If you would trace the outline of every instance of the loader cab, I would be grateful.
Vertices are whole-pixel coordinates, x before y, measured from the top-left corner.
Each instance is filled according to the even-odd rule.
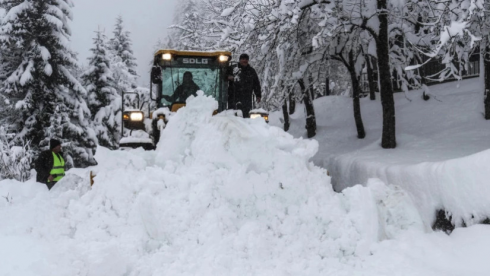
[[[205,94],[214,98],[219,104],[218,112],[224,111],[227,107],[227,95],[228,83],[226,79],[226,73],[231,57],[231,53],[226,51],[204,52],[199,52],[168,50],[160,50],[155,54],[154,61],[154,65],[152,69],[152,82],[157,87],[154,93],[158,108],[167,107],[174,112],[185,105],[185,101],[187,97],[195,93],[197,89],[202,90]],[[189,75],[193,79],[189,82]]]

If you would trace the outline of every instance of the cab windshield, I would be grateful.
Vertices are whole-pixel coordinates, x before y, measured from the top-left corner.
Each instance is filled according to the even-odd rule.
[[[195,95],[198,90],[202,90],[207,95],[219,100],[220,90],[220,70],[217,68],[191,68],[187,67],[183,68],[175,67],[167,67],[162,70],[162,89],[161,106],[169,106],[173,103],[180,102],[184,103],[187,98],[192,95]]]

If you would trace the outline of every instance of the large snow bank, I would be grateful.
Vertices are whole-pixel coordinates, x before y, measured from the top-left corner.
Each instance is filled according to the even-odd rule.
[[[261,120],[250,120],[227,115],[210,116],[217,106],[213,99],[201,95],[189,99],[186,107],[181,109],[172,117],[163,133],[156,153],[139,150],[111,152],[103,148],[98,148],[95,184],[91,189],[88,185],[88,171],[78,170],[64,178],[49,193],[42,184],[0,181],[0,195],[9,195],[10,200],[0,201],[0,257],[3,261],[0,270],[1,275],[187,275],[394,275],[456,275],[469,271],[476,275],[490,268],[489,262],[481,262],[469,269],[457,264],[458,254],[446,253],[448,246],[458,248],[477,237],[484,237],[465,251],[467,259],[472,260],[486,254],[484,248],[490,248],[490,228],[472,228],[455,238],[446,237],[443,233],[424,234],[422,221],[410,198],[401,189],[372,180],[367,187],[356,186],[338,194],[333,192],[327,172],[309,162],[319,146],[315,141],[296,139],[277,128],[271,127]],[[407,246],[412,240],[417,240],[416,247]],[[477,234],[468,238],[464,233]],[[413,258],[424,254],[428,258]],[[443,263],[432,264],[433,259]]]
[[[361,106],[364,124],[367,135],[365,139],[357,139],[351,98],[334,96],[320,98],[314,101],[318,126],[318,134],[314,139],[319,141],[319,153],[312,159],[317,165],[327,168],[332,178],[332,183],[336,191],[359,184],[365,185],[370,178],[380,178],[386,183],[400,186],[411,195],[427,226],[432,225],[437,209],[444,209],[449,211],[456,225],[460,225],[463,220],[470,225],[486,217],[490,217],[490,188],[487,182],[490,177],[488,167],[490,156],[490,129],[481,112],[482,98],[478,80],[471,79],[458,82],[446,83],[430,87],[432,97],[428,102],[422,99],[422,91],[412,91],[408,95],[412,100],[408,101],[403,93],[395,93],[397,128],[397,149],[383,150],[380,145],[380,139],[382,128],[382,110],[380,100],[372,101],[367,98],[361,99]],[[303,107],[299,105],[296,112],[292,117],[290,132],[297,137],[305,136]],[[274,125],[280,125],[281,112],[271,113],[270,122]]]
[[[358,160],[355,155],[345,155],[332,163],[331,170],[338,177],[337,182],[340,189],[346,188],[345,183],[365,183],[371,177],[375,176],[381,179],[386,183],[397,183],[410,193],[424,218],[425,223],[430,225],[433,220],[436,210],[442,209],[449,211],[455,225],[460,226],[464,223],[469,226],[490,217],[490,186],[487,182],[490,178],[490,149],[470,156],[441,162],[427,162],[411,165],[388,165],[374,161],[366,163]]]

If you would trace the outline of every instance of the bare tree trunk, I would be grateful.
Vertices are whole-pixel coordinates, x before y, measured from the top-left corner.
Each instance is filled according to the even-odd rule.
[[[294,87],[289,94],[289,114],[294,114],[295,110],[296,104],[294,97]]]
[[[313,138],[316,134],[316,121],[314,109],[313,104],[309,96],[309,92],[306,88],[303,79],[299,79],[301,80],[298,80],[299,85],[300,85],[303,96],[303,100],[305,105],[307,115],[306,120],[306,124],[307,134],[308,138]]]
[[[490,45],[487,44],[485,51],[481,52],[484,57],[484,58],[480,60],[483,60],[484,68],[484,80],[485,98],[484,102],[485,106],[485,119],[488,120],[490,119]]]
[[[372,60],[371,56],[367,55],[365,55],[366,62],[367,68],[367,75],[369,87],[370,95],[370,100],[375,100],[376,98],[375,90],[376,90],[375,84],[374,81],[374,74],[371,62]]]
[[[288,97],[285,97],[283,106],[282,107],[284,122],[284,131],[288,132],[290,125],[290,120],[288,110]]]
[[[327,75],[326,79],[325,94],[326,96],[330,96],[330,83],[329,78]]]
[[[382,147],[386,149],[392,148],[396,148],[396,130],[395,109],[393,93],[393,88],[391,80],[391,76],[389,60],[389,47],[388,24],[387,0],[378,0],[377,4],[379,12],[378,19],[379,17],[379,33],[376,40],[379,78],[380,80],[380,92],[383,114]]]
[[[354,54],[352,50],[349,53],[349,67],[348,67],[351,77],[353,92],[353,101],[354,115],[358,136],[359,139],[363,139],[366,135],[362,120],[360,104],[360,95],[361,89],[360,84],[359,77],[356,72],[355,65]]]
[[[359,95],[360,93],[360,88],[358,84],[356,85],[358,86],[353,86],[353,100],[354,114],[358,136],[359,139],[363,139],[366,135],[365,130],[363,124],[361,112]]]

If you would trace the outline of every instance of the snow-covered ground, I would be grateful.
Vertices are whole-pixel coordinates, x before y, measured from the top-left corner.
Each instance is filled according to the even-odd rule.
[[[362,116],[367,135],[365,139],[358,139],[354,121],[351,98],[336,96],[319,98],[315,102],[315,110],[317,115],[318,133],[315,138],[319,143],[319,152],[313,159],[314,163],[327,169],[332,177],[332,182],[336,191],[358,184],[366,184],[369,178],[378,178],[387,183],[399,185],[409,192],[422,214],[425,223],[430,224],[433,220],[436,209],[451,210],[455,224],[461,224],[463,219],[469,224],[490,216],[490,186],[488,186],[490,157],[490,121],[484,120],[482,112],[483,95],[477,78],[431,86],[432,99],[424,101],[421,96],[421,91],[413,91],[408,94],[410,102],[403,93],[395,94],[397,134],[397,149],[387,150],[381,149],[380,142],[382,123],[382,112],[379,94],[376,101],[371,101],[367,98],[361,99]],[[306,136],[304,127],[305,123],[303,108],[301,104],[293,115],[290,133],[297,137]],[[270,115],[271,124],[281,126],[281,113],[277,112]]]
[[[490,264],[486,260],[490,252],[490,226],[480,225],[457,229],[449,236],[441,232],[433,232],[425,223],[411,196],[398,187],[386,185],[381,180],[370,180],[366,187],[358,185],[335,194],[325,170],[309,162],[319,149],[316,140],[295,139],[278,128],[267,125],[263,120],[247,120],[227,114],[211,116],[218,104],[212,99],[201,96],[188,100],[188,106],[182,109],[169,121],[155,153],[141,150],[111,151],[99,147],[96,158],[100,165],[89,169],[73,170],[49,192],[44,185],[32,181],[24,183],[8,180],[0,181],[0,275],[82,275],[86,276],[107,275],[310,275],[424,275],[431,276],[488,275]],[[96,172],[95,186],[89,187],[89,170]]]

